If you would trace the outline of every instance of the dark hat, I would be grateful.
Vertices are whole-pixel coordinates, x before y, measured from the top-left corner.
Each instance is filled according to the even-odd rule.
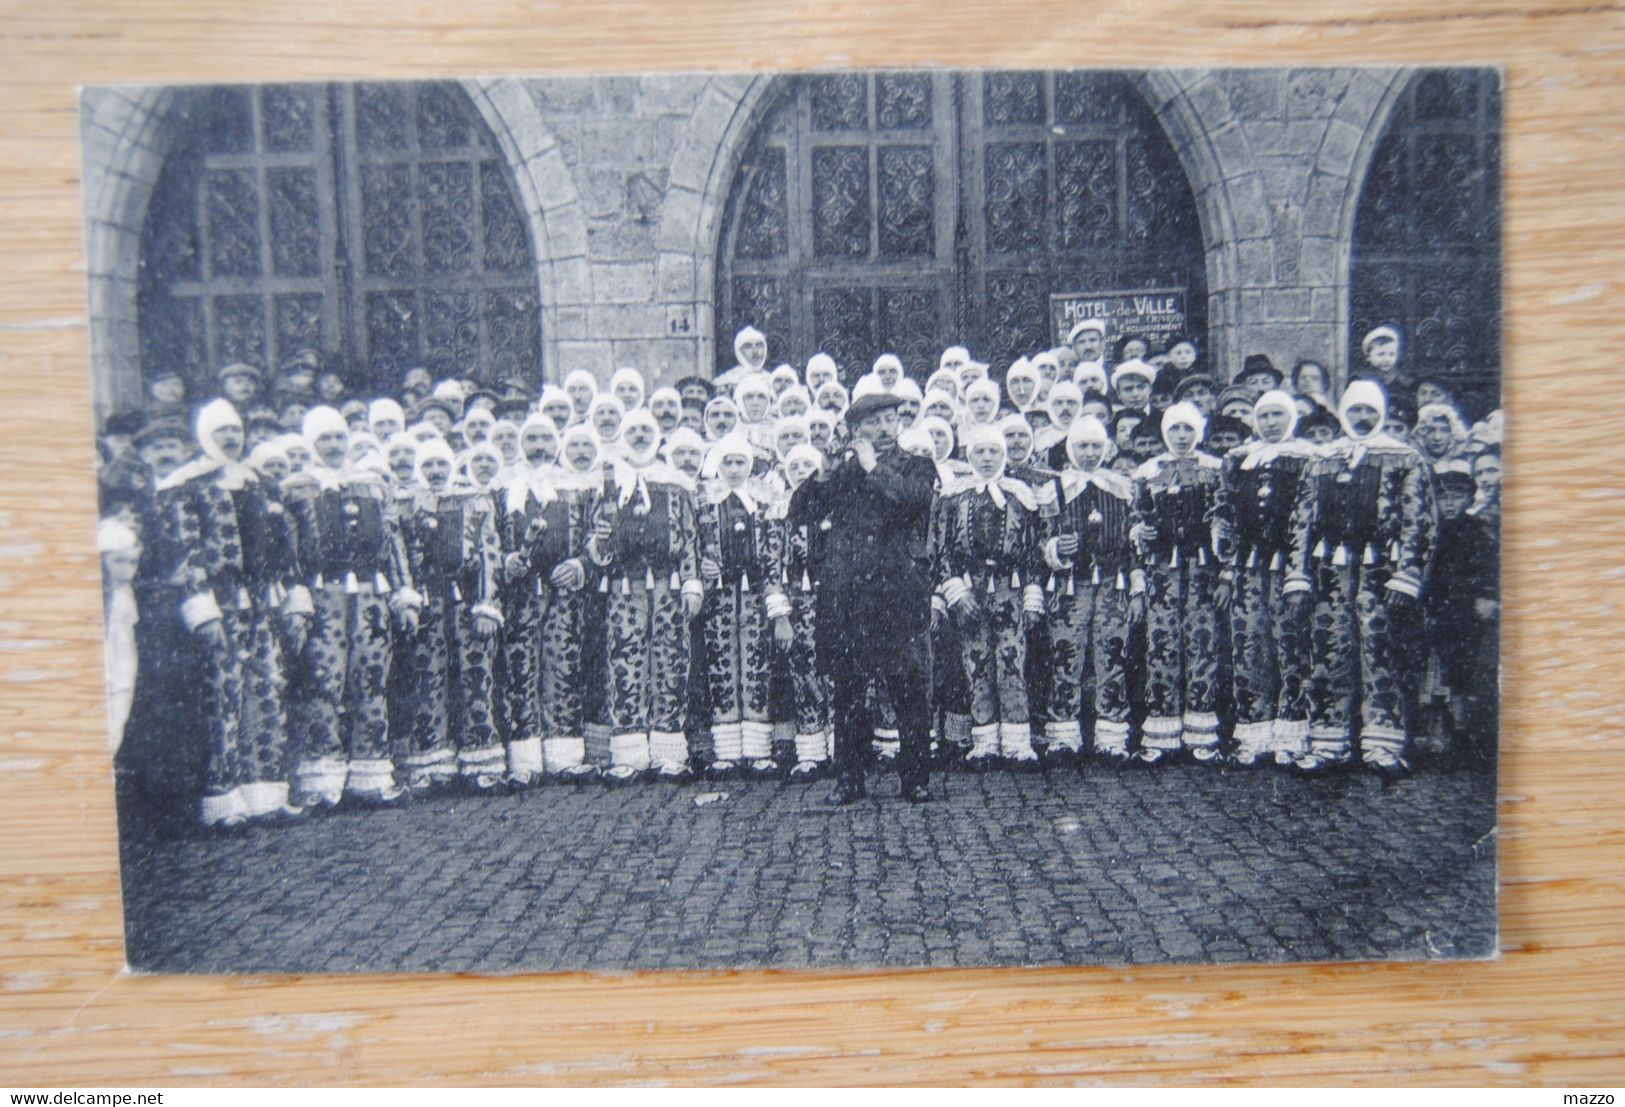
[[[1241,371],[1233,379],[1238,382],[1255,373],[1265,373],[1270,375],[1275,385],[1281,384],[1283,380],[1283,375],[1273,364],[1270,358],[1264,354],[1253,354],[1246,357]]]
[[[1207,373],[1197,372],[1184,377],[1179,383],[1174,393],[1176,401],[1182,400],[1195,385],[1205,385],[1216,394],[1219,390],[1219,386],[1214,377]]]
[[[235,362],[218,369],[217,377],[221,382],[232,376],[249,376],[258,381],[262,380],[264,374],[257,368],[244,362]]]
[[[679,393],[690,387],[701,387],[705,389],[708,395],[715,395],[715,387],[713,382],[702,376],[693,375],[683,377],[675,382],[673,386]]]
[[[1475,480],[1470,471],[1463,471],[1456,469],[1435,469],[1434,474],[1435,483],[1441,488],[1452,488],[1458,491],[1467,492],[1472,492],[1476,486]]]
[[[533,390],[528,382],[520,376],[508,376],[498,382],[498,386],[501,390],[505,399],[512,399],[527,400],[532,395]]]
[[[284,404],[291,401],[303,403],[308,405],[316,403],[316,397],[313,389],[308,385],[298,383],[285,378],[276,380],[272,390],[272,397],[278,405]]]
[[[167,404],[163,410],[149,410],[141,428],[134,438],[135,445],[139,447],[157,438],[173,436],[190,442],[194,434],[186,419],[184,410],[174,410]]]
[[[145,421],[144,415],[138,411],[117,412],[108,417],[104,425],[103,432],[108,435],[117,436],[131,436],[137,434],[142,428]]]
[[[901,397],[891,393],[876,392],[863,395],[849,405],[844,414],[844,421],[848,427],[855,427],[870,416],[899,407],[903,401]]]
[[[149,383],[167,379],[178,378],[184,380],[184,374],[178,369],[171,367],[160,367],[146,376]]]
[[[1326,427],[1336,433],[1341,432],[1341,425],[1336,415],[1324,406],[1318,406],[1308,414],[1301,417],[1296,424],[1296,435],[1303,438],[1308,431],[1317,427]]]
[[[528,417],[530,409],[530,401],[522,397],[510,397],[499,400],[494,409],[493,413],[499,421],[504,419],[521,423]]]
[[[494,392],[484,387],[480,387],[467,393],[464,399],[464,407],[465,411],[475,406],[477,401],[483,401],[493,409],[499,401],[500,397]]]
[[[1238,385],[1231,385],[1220,392],[1216,399],[1214,407],[1216,412],[1221,412],[1226,405],[1233,402],[1244,402],[1250,410],[1254,405],[1254,399],[1250,392]]]
[[[279,364],[279,370],[284,373],[295,371],[308,371],[315,372],[321,368],[321,356],[316,350],[309,348],[301,348],[283,357]]]
[[[1245,423],[1238,419],[1220,414],[1215,414],[1208,421],[1206,429],[1206,437],[1210,440],[1218,433],[1230,432],[1236,435],[1239,441],[1244,440],[1251,434],[1251,430]]]
[[[264,430],[281,431],[282,427],[274,414],[266,414],[264,409],[257,409],[245,419],[246,431],[250,433],[256,430]]]
[[[450,403],[443,399],[430,395],[417,403],[413,409],[412,416],[413,420],[421,420],[427,411],[431,409],[437,409],[443,412],[449,419],[456,420],[459,416]]]

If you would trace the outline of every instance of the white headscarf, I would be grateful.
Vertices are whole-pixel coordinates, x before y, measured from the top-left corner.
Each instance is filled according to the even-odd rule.
[[[855,383],[851,392],[851,397],[853,401],[868,395],[888,395],[889,391],[876,373],[868,373],[861,377]]]
[[[630,410],[634,410],[645,402],[646,386],[642,373],[638,369],[630,367],[623,367],[615,370],[610,382],[610,392],[615,393],[619,385],[631,383],[636,385],[638,396],[637,402],[631,405]]]
[[[505,504],[507,511],[523,511],[533,496],[544,507],[556,499],[555,482],[557,464],[562,455],[562,445],[558,428],[552,419],[538,411],[528,416],[520,428],[520,458],[507,482]],[[542,466],[533,466],[524,455],[523,441],[528,432],[538,428],[546,431],[553,437],[556,449],[555,462]]]
[[[431,507],[434,502],[433,497],[449,492],[456,480],[455,464],[456,460],[448,444],[442,438],[420,443],[414,465],[414,471],[419,503]],[[443,460],[454,467],[448,475],[445,487],[438,493],[431,489],[423,474],[424,463],[431,460]]]
[[[1206,421],[1198,408],[1186,401],[1171,405],[1163,415],[1161,422],[1161,431],[1165,446],[1175,457],[1187,457],[1196,453],[1205,433]],[[1194,440],[1189,451],[1184,453],[1177,452],[1168,440],[1168,430],[1177,425],[1187,425],[1195,430]]]
[[[1029,380],[1033,385],[1032,396],[1024,403],[1016,403],[1020,411],[1025,412],[1038,404],[1038,392],[1042,379],[1037,371],[1027,359],[1020,359],[1009,368],[1006,374],[1005,389],[1015,403],[1011,383],[1017,380]]]
[[[1032,460],[1037,447],[1033,444],[1033,430],[1023,414],[1011,413],[998,420],[996,424],[1000,430],[1001,436],[1007,435],[1010,430],[1015,429],[1025,430],[1029,441],[1028,454],[1015,462],[1018,464],[1024,464]],[[1008,439],[1006,442],[1008,460]]]
[[[747,362],[742,351],[745,344],[754,341],[766,342],[766,337],[763,333],[752,326],[747,325],[738,332],[734,340],[734,349],[739,365],[750,369],[761,370],[765,364],[765,353],[762,364],[754,364]]]
[[[960,393],[957,377],[951,370],[940,369],[935,371],[928,377],[925,387],[925,393],[935,390],[945,392],[957,403]]]
[[[829,374],[832,380],[839,380],[838,366],[832,357],[824,353],[816,353],[808,360],[805,371],[804,379],[810,394],[816,390],[812,380],[815,375]]]
[[[1346,436],[1356,442],[1371,441],[1382,435],[1382,427],[1386,418],[1387,406],[1384,390],[1377,382],[1361,379],[1349,383],[1338,403],[1338,417]],[[1351,407],[1361,404],[1372,407],[1379,413],[1375,429],[1363,437],[1352,429],[1348,421],[1348,412]]]
[[[970,471],[960,480],[959,488],[968,488],[988,494],[995,504],[1002,509],[1006,506],[1006,495],[1013,497],[1030,511],[1036,510],[1037,504],[1033,493],[1027,485],[1006,475],[1007,448],[1002,433],[996,424],[979,424],[967,430],[963,437],[965,455],[968,461],[973,450],[984,445],[996,445],[1002,457],[997,472],[991,477],[985,478],[976,472],[972,461]]]
[[[586,420],[597,432],[596,416],[599,411],[612,408],[618,412],[621,418],[613,437],[605,439],[600,431],[600,446],[612,450],[620,440],[627,413],[621,401],[611,393],[601,393],[595,395],[589,406]]]
[[[331,490],[341,487],[357,476],[357,472],[348,464],[348,440],[350,433],[347,421],[337,409],[324,405],[319,405],[308,410],[301,424],[302,439],[312,456],[312,464],[308,472],[324,490]],[[324,463],[316,447],[316,441],[324,435],[341,431],[346,437],[346,462],[342,468],[331,468]]]
[[[572,385],[585,384],[591,388],[590,397],[596,397],[599,391],[596,377],[589,371],[582,369],[578,369],[570,372],[565,378],[563,389],[567,395]],[[572,399],[572,418],[587,418],[586,413],[576,413]],[[589,408],[591,401],[589,397]]]
[[[700,434],[688,427],[678,426],[667,438],[662,448],[662,455],[668,463],[672,463],[672,455],[678,448],[689,448],[702,452],[702,467],[703,465],[703,455],[707,449],[707,444]]]
[[[388,420],[398,423],[403,429],[405,425],[405,415],[401,405],[394,400],[387,397],[373,400],[368,407],[368,426],[376,432],[376,427],[379,422]]]
[[[741,457],[750,462],[754,461],[754,449],[746,437],[737,433],[726,435],[711,446],[701,470],[702,476],[709,481],[706,487],[707,500],[712,504],[720,503],[731,495],[736,496],[750,514],[755,514],[758,508],[757,502],[748,490],[746,482],[736,488],[728,486],[721,478],[720,463],[725,457]]]
[[[555,485],[560,490],[593,492],[600,488],[603,482],[604,449],[595,429],[587,422],[577,422],[562,430],[560,434],[560,448]],[[595,450],[594,463],[584,472],[576,470],[566,456],[568,447],[577,442],[589,442]]]
[[[1122,499],[1127,493],[1126,484],[1119,475],[1111,471],[1107,465],[1116,451],[1106,426],[1095,415],[1083,415],[1074,420],[1066,436],[1066,450],[1069,466],[1063,471],[1061,481],[1063,497],[1070,504],[1090,483]],[[1076,460],[1075,447],[1088,442],[1097,442],[1105,446],[1100,461],[1091,471],[1083,471]]]
[[[813,407],[812,396],[804,386],[797,384],[786,389],[778,397],[776,403],[776,410],[781,418],[785,417],[784,410],[785,401],[793,397],[799,397],[805,405],[805,414],[810,412]]]
[[[773,388],[775,395],[780,395],[786,389],[800,383],[800,379],[793,366],[785,363],[774,368],[769,376],[769,381]]]
[[[236,490],[243,488],[248,481],[255,479],[255,471],[242,460],[229,458],[214,438],[215,431],[233,425],[241,430],[243,424],[235,406],[229,400],[217,399],[206,404],[198,411],[195,421],[195,435],[203,456],[178,467],[159,483],[159,490],[168,490],[201,476],[218,473],[217,485],[223,489]]]
[[[963,418],[967,425],[991,425],[997,422],[1000,394],[998,383],[986,378],[981,378],[972,383],[966,390]],[[986,419],[978,417],[971,408],[971,401],[978,396],[990,398],[992,402],[992,410]]]
[[[1272,410],[1284,412],[1288,418],[1286,430],[1279,442],[1269,443],[1256,436],[1244,445],[1245,454],[1240,463],[1240,469],[1249,470],[1270,462],[1283,452],[1283,447],[1288,447],[1287,453],[1299,452],[1288,444],[1293,442],[1293,435],[1298,417],[1297,407],[1293,397],[1283,390],[1269,390],[1262,394],[1253,406],[1254,422],[1256,427],[1256,417],[1260,412]],[[1308,443],[1297,443],[1294,445],[1307,447]]]
[[[769,378],[765,374],[753,373],[740,381],[734,388],[732,397],[737,408],[740,424],[747,427],[756,427],[765,422],[771,422],[772,405],[775,397]],[[745,397],[754,396],[767,400],[762,417],[752,420],[747,417]]]

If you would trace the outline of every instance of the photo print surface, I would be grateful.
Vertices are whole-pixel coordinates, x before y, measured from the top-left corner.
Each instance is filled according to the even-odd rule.
[[[1501,441],[1501,73],[1489,68],[1282,68],[1237,70],[917,70],[87,88],[81,106],[109,707],[129,964],[147,972],[516,971],[1096,964],[1481,958],[1495,955]]]

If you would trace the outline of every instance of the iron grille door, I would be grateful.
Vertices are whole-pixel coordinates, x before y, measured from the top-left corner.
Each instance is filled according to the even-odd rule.
[[[198,389],[208,390],[217,367],[237,360],[272,370],[298,349],[314,349],[358,386],[388,387],[409,366],[425,365],[438,375],[539,378],[541,335],[533,249],[507,170],[489,130],[459,86],[449,82],[354,85],[282,85],[222,87],[188,93],[180,110],[182,129],[154,192],[144,229],[139,309],[143,373],[179,366]]]

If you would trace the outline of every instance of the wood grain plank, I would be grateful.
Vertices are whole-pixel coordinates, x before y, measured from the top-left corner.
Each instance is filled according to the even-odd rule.
[[[1625,837],[1616,790],[1625,779],[1619,583],[1625,576],[1625,458],[1611,402],[1623,341],[1625,8],[1615,3],[1327,3],[947,4],[900,0],[878,9],[765,1],[749,7],[698,1],[569,5],[268,2],[232,7],[200,0],[71,0],[47,4],[0,4],[0,451],[0,863],[0,1074],[19,1083],[402,1082],[1125,1083],[1606,1083],[1625,1073],[1625,952],[1616,923],[1625,904]],[[891,974],[723,973],[601,977],[139,978],[123,975],[113,819],[102,702],[75,84],[884,65],[1345,64],[1364,61],[1506,64],[1506,257],[1508,454],[1502,959],[1484,964],[919,972]]]

